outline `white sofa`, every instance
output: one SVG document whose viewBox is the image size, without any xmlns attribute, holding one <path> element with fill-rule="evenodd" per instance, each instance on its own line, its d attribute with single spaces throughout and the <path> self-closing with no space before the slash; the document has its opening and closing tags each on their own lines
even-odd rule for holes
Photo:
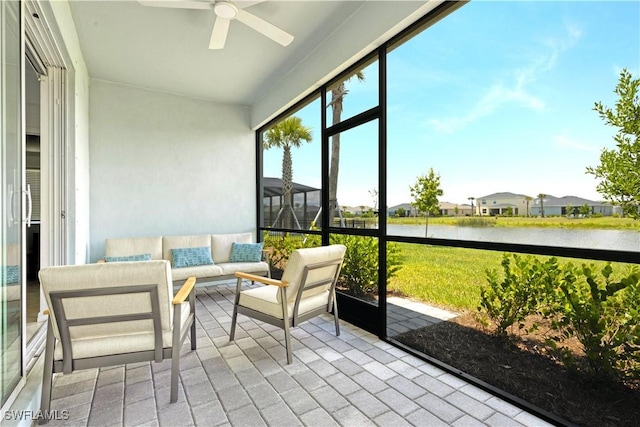
<svg viewBox="0 0 640 427">
<path fill-rule="evenodd" d="M 119 238 L 105 239 L 105 260 L 109 260 L 115 257 L 128 257 L 140 255 L 150 255 L 150 260 L 167 260 L 171 262 L 172 276 L 173 281 L 181 283 L 189 277 L 194 276 L 198 279 L 198 283 L 202 281 L 232 279 L 236 272 L 245 272 L 270 277 L 269 263 L 264 258 L 264 254 L 258 261 L 238 262 L 231 261 L 233 243 L 248 244 L 253 242 L 252 233 L 232 233 L 230 234 L 206 234 L 182 236 L 164 236 Z M 190 266 L 175 268 L 171 250 L 180 250 L 186 248 L 201 248 L 210 247 L 212 264 Z"/>
</svg>

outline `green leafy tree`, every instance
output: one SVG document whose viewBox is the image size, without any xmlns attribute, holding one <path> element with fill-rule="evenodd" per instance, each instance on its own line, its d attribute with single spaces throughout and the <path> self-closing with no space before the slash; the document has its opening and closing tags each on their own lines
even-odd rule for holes
<svg viewBox="0 0 640 427">
<path fill-rule="evenodd" d="M 432 167 L 430 168 L 428 174 L 419 176 L 415 185 L 410 187 L 411 196 L 413 199 L 412 205 L 420 212 L 424 212 L 426 215 L 425 237 L 427 237 L 429 215 L 436 215 L 439 211 L 439 202 L 438 197 L 443 196 L 443 191 L 440 186 L 440 175 L 435 173 Z"/>
<path fill-rule="evenodd" d="M 574 212 L 574 208 L 571 204 L 567 204 L 565 207 L 565 212 L 567 217 L 570 217 Z"/>
<path fill-rule="evenodd" d="M 579 214 L 586 217 L 587 216 L 589 216 L 591 212 L 591 209 L 587 203 L 585 203 L 585 204 L 579 207 Z"/>
<path fill-rule="evenodd" d="M 596 167 L 587 167 L 586 172 L 600 180 L 596 187 L 597 191 L 607 200 L 622 207 L 624 214 L 636 219 L 640 219 L 640 100 L 638 93 L 640 86 L 640 79 L 632 79 L 631 73 L 624 68 L 620 74 L 619 81 L 614 92 L 620 97 L 613 109 L 605 106 L 600 102 L 595 102 L 594 109 L 605 123 L 618 129 L 614 139 L 617 148 L 609 149 L 603 148 L 600 157 L 600 164 Z"/>
<path fill-rule="evenodd" d="M 406 216 L 406 212 L 404 208 L 401 207 L 396 210 L 395 216 L 400 217 L 404 217 Z"/>
<path fill-rule="evenodd" d="M 292 224 L 293 210 L 291 206 L 292 198 L 293 175 L 291 147 L 300 147 L 303 142 L 309 142 L 312 140 L 311 129 L 302 124 L 302 120 L 299 117 L 293 116 L 283 120 L 265 132 L 263 145 L 266 150 L 275 147 L 283 149 L 282 172 L 282 185 L 283 199 L 282 222 L 283 228 L 291 228 Z"/>
</svg>

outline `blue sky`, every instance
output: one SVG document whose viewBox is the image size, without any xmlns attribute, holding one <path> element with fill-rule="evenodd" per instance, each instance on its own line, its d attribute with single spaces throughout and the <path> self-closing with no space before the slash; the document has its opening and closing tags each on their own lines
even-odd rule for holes
<svg viewBox="0 0 640 427">
<path fill-rule="evenodd" d="M 444 194 L 439 200 L 462 204 L 471 196 L 476 197 L 506 191 L 533 196 L 542 193 L 558 196 L 573 195 L 598 200 L 603 198 L 595 191 L 596 180 L 585 172 L 585 167 L 598 165 L 600 149 L 613 147 L 614 128 L 606 127 L 592 108 L 596 100 L 612 107 L 617 99 L 613 92 L 622 68 L 628 68 L 636 78 L 640 75 L 640 2 L 636 1 L 475 1 L 471 2 L 390 53 L 388 59 L 388 206 L 411 201 L 409 186 L 432 167 L 440 176 Z M 342 136 L 338 199 L 341 205 L 373 205 L 372 191 L 377 188 L 377 129 L 374 123 Z M 317 101 L 296 114 L 313 130 L 314 142 L 293 150 L 294 181 L 319 187 L 320 106 Z M 365 82 L 349 81 L 343 118 L 377 105 L 377 73 L 375 64 L 365 70 Z M 281 176 L 281 150 L 271 150 L 265 153 L 265 176 Z"/>
</svg>

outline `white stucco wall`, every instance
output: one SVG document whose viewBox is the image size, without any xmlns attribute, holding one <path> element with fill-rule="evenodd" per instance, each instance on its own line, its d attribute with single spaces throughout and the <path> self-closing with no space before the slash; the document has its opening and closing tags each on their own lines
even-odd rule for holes
<svg viewBox="0 0 640 427">
<path fill-rule="evenodd" d="M 66 187 L 68 204 L 66 213 L 67 223 L 67 264 L 83 264 L 88 261 L 89 249 L 90 220 L 89 211 L 89 127 L 89 75 L 79 41 L 76 30 L 67 1 L 44 2 L 42 6 L 46 13 L 49 6 L 55 19 L 51 22 L 53 35 L 56 39 L 61 40 L 68 71 L 67 104 L 67 166 L 68 171 Z"/>
<path fill-rule="evenodd" d="M 249 127 L 249 112 L 247 107 L 221 104 L 116 84 L 98 80 L 91 80 L 90 88 L 91 230 L 91 262 L 104 256 L 104 240 L 108 238 L 138 236 L 173 235 L 255 231 L 256 218 L 255 197 L 255 135 Z"/>
</svg>

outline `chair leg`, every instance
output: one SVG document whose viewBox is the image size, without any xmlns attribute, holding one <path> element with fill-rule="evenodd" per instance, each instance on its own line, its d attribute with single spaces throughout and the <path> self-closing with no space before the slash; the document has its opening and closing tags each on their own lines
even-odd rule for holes
<svg viewBox="0 0 640 427">
<path fill-rule="evenodd" d="M 53 332 L 53 327 L 51 322 L 49 319 L 46 341 L 45 356 L 44 360 L 43 379 L 41 397 L 40 408 L 43 414 L 49 412 L 51 399 L 53 370 L 53 364 L 55 340 Z M 48 421 L 47 417 L 44 417 L 39 420 L 39 424 L 46 424 Z"/>
<path fill-rule="evenodd" d="M 287 354 L 287 364 L 291 364 L 292 362 L 292 352 L 291 347 L 290 330 L 289 323 L 286 319 L 283 323 L 284 323 L 285 341 L 286 350 Z"/>
<path fill-rule="evenodd" d="M 180 351 L 180 347 L 178 342 L 178 345 L 174 345 L 173 350 L 172 348 L 171 384 L 170 403 L 174 403 L 177 402 L 178 396 L 179 373 Z"/>
<path fill-rule="evenodd" d="M 230 341 L 233 341 L 234 339 L 236 326 L 237 316 L 237 305 L 234 305 L 234 307 L 232 317 L 232 322 L 230 332 Z"/>
<path fill-rule="evenodd" d="M 237 280 L 236 293 L 234 301 L 234 305 L 232 317 L 232 322 L 230 332 L 230 341 L 233 341 L 235 336 L 235 332 L 237 317 L 237 308 L 239 303 L 241 288 L 242 290 L 242 279 L 238 278 Z"/>
<path fill-rule="evenodd" d="M 335 326 L 336 332 L 336 336 L 340 335 L 339 321 L 338 310 L 337 302 L 336 298 L 334 290 L 333 301 L 333 311 Z"/>
<path fill-rule="evenodd" d="M 190 337 L 191 345 L 191 351 L 196 350 L 197 345 L 196 344 L 196 326 L 195 303 L 195 292 L 192 292 L 190 296 L 190 308 L 191 312 L 193 315 L 193 317 L 191 325 Z"/>
</svg>

